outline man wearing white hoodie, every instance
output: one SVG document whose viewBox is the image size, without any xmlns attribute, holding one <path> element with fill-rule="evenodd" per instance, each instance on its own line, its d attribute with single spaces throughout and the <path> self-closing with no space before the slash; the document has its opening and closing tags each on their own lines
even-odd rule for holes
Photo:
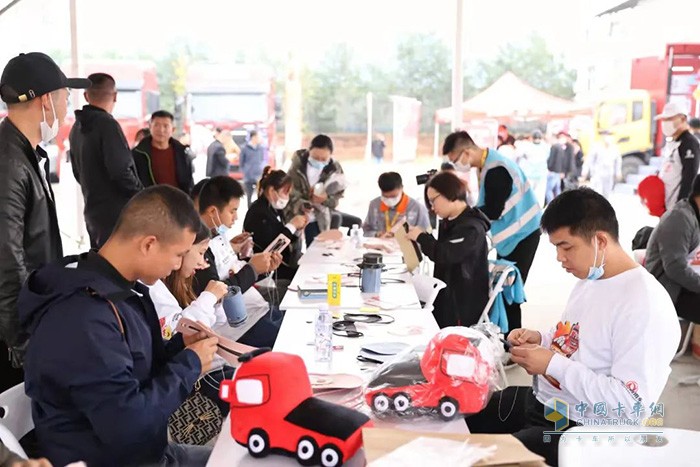
<svg viewBox="0 0 700 467">
<path fill-rule="evenodd" d="M 467 419 L 471 433 L 511 433 L 532 451 L 544 456 L 548 465 L 557 465 L 559 437 L 550 434 L 575 425 L 603 421 L 610 425 L 636 424 L 653 415 L 671 370 L 670 365 L 680 338 L 680 329 L 672 300 L 659 282 L 625 252 L 618 242 L 618 225 L 614 209 L 604 197 L 587 187 L 565 192 L 551 202 L 540 223 L 557 250 L 557 258 L 567 272 L 580 279 L 572 291 L 560 322 L 548 331 L 539 332 L 527 329 L 514 329 L 509 336 L 512 359 L 534 377 L 533 387 L 509 387 L 494 395 L 484 411 Z M 547 417 L 553 410 L 560 416 Z"/>
</svg>

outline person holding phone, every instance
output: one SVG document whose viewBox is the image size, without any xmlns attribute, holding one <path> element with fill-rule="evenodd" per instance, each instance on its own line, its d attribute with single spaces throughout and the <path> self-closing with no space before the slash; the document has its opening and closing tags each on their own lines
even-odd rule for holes
<svg viewBox="0 0 700 467">
<path fill-rule="evenodd" d="M 307 215 L 299 214 L 287 219 L 284 211 L 289 202 L 292 185 L 292 179 L 282 170 L 272 170 L 269 166 L 264 169 L 259 185 L 258 197 L 247 212 L 244 222 L 244 230 L 252 234 L 254 241 L 254 253 L 262 252 L 282 234 L 290 240 L 290 245 L 281 252 L 283 261 L 277 272 L 277 280 L 291 281 L 298 267 L 298 261 L 301 256 L 301 242 L 300 237 L 308 222 Z"/>
<path fill-rule="evenodd" d="M 408 232 L 408 237 L 419 244 L 423 253 L 436 263 L 434 276 L 447 284 L 446 288 L 440 291 L 434 303 L 433 313 L 440 328 L 452 326 L 470 326 L 476 324 L 487 303 L 489 290 L 488 253 L 486 234 L 490 227 L 489 219 L 477 208 L 471 207 L 467 204 L 466 185 L 454 173 L 447 171 L 435 175 L 427 184 L 427 196 L 434 212 L 442 219 L 439 225 L 438 240 L 418 227 L 411 227 Z"/>
</svg>

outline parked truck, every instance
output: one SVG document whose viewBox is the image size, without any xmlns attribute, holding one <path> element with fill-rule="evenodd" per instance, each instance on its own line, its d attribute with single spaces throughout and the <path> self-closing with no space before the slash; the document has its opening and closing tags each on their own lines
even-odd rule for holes
<svg viewBox="0 0 700 467">
<path fill-rule="evenodd" d="M 594 111 L 594 132 L 605 130 L 611 131 L 616 138 L 623 160 L 622 168 L 623 176 L 637 172 L 640 166 L 648 164 L 651 158 L 660 155 L 665 139 L 660 129 L 660 123 L 653 120 L 654 116 L 661 112 L 666 102 L 676 102 L 686 109 L 689 116 L 700 117 L 700 44 L 667 44 L 664 57 L 647 57 L 634 59 L 631 65 L 630 90 L 622 94 L 612 95 L 598 103 Z"/>
<path fill-rule="evenodd" d="M 205 152 L 215 128 L 219 128 L 230 132 L 234 142 L 241 148 L 246 144 L 248 132 L 254 129 L 261 135 L 268 162 L 274 164 L 275 144 L 276 112 L 274 77 L 271 69 L 264 66 L 200 63 L 190 65 L 187 72 L 185 110 L 185 132 L 189 133 L 193 148 L 198 153 Z M 232 177 L 241 178 L 237 155 L 230 154 Z"/>
</svg>

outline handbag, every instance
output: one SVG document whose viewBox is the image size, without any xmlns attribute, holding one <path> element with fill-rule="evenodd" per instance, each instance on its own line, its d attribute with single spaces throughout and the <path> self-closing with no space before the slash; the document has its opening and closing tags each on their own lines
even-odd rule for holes
<svg viewBox="0 0 700 467">
<path fill-rule="evenodd" d="M 168 430 L 173 441 L 180 444 L 205 445 L 220 433 L 223 419 L 229 412 L 230 406 L 219 398 L 219 386 L 224 379 L 232 379 L 235 369 L 229 366 L 225 366 L 219 369 L 211 371 L 198 379 L 192 392 L 176 411 L 169 417 Z"/>
</svg>

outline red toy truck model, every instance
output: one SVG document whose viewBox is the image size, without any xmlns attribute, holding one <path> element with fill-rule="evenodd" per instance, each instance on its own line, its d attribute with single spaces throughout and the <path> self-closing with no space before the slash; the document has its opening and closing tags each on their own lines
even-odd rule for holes
<svg viewBox="0 0 700 467">
<path fill-rule="evenodd" d="M 270 452 L 292 455 L 303 465 L 307 466 L 320 464 L 324 467 L 336 467 L 352 457 L 362 445 L 362 428 L 372 426 L 370 419 L 366 415 L 346 407 L 330 403 L 314 397 L 306 368 L 300 356 L 277 352 L 271 352 L 267 349 L 258 349 L 240 357 L 241 366 L 237 370 L 232 380 L 224 380 L 220 387 L 220 397 L 231 404 L 231 435 L 236 442 L 247 447 L 250 454 L 257 458 L 267 456 Z"/>
<path fill-rule="evenodd" d="M 412 409 L 437 409 L 441 418 L 445 420 L 452 420 L 459 414 L 472 414 L 481 411 L 487 404 L 494 386 L 496 371 L 494 356 L 490 341 L 482 334 L 472 329 L 452 327 L 441 330 L 430 342 L 421 357 L 419 350 L 415 349 L 380 368 L 368 385 L 365 396 L 367 402 L 376 414 L 383 414 L 392 410 L 399 414 L 406 414 Z"/>
</svg>

